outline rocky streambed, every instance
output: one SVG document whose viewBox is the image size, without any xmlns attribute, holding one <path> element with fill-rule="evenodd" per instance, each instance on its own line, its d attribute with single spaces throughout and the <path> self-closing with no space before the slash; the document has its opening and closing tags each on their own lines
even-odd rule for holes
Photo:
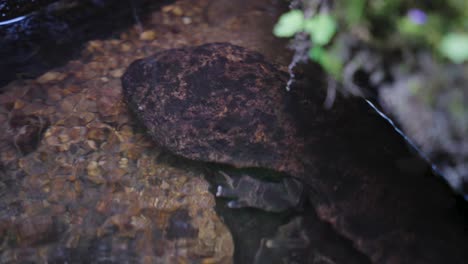
<svg viewBox="0 0 468 264">
<path fill-rule="evenodd" d="M 233 176 L 245 174 L 229 166 L 195 162 L 177 157 L 167 152 L 148 135 L 147 129 L 129 110 L 122 91 L 121 78 L 128 66 L 137 59 L 147 57 L 159 51 L 214 42 L 228 42 L 261 53 L 279 71 L 286 72 L 290 56 L 285 44 L 272 36 L 271 29 L 277 17 L 286 7 L 282 1 L 190 1 L 180 0 L 153 13 L 139 25 L 128 29 L 113 38 L 88 42 L 79 57 L 32 80 L 17 80 L 3 87 L 0 98 L 0 147 L 0 262 L 13 263 L 37 262 L 108 263 L 135 262 L 152 263 L 463 263 L 467 258 L 466 205 L 458 200 L 442 182 L 432 175 L 428 166 L 418 160 L 389 126 L 361 102 L 339 99 L 332 110 L 323 110 L 319 76 L 309 81 L 305 77 L 311 73 L 321 74 L 315 67 L 297 73 L 298 78 L 311 85 L 312 100 L 301 101 L 305 110 L 315 114 L 302 116 L 302 123 L 312 117 L 316 122 L 306 123 L 305 146 L 320 146 L 302 150 L 308 158 L 301 161 L 305 171 L 308 194 L 303 206 L 279 213 L 269 213 L 254 209 L 229 209 L 225 200 L 215 198 L 216 185 L 229 183 L 223 173 Z M 268 131 L 257 135 L 260 142 Z M 270 177 L 254 170 L 253 175 Z"/>
</svg>

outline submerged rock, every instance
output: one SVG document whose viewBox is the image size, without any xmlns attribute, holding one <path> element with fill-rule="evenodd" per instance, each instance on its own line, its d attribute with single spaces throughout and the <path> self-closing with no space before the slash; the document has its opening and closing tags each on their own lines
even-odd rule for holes
<svg viewBox="0 0 468 264">
<path fill-rule="evenodd" d="M 299 79 L 291 93 L 284 91 L 288 75 L 265 60 L 260 54 L 226 43 L 217 43 L 163 51 L 132 64 L 122 78 L 124 93 L 129 106 L 146 127 L 156 142 L 176 154 L 195 160 L 224 163 L 240 168 L 253 167 L 268 168 L 302 180 L 311 190 L 309 197 L 321 218 L 329 222 L 341 234 L 353 241 L 354 246 L 376 263 L 464 263 L 468 258 L 468 241 L 467 226 L 458 210 L 455 198 L 447 187 L 437 180 L 426 167 L 416 172 L 409 170 L 419 164 L 400 137 L 363 101 L 338 98 L 333 109 L 329 112 L 322 107 L 324 96 L 317 80 Z M 253 195 L 238 206 L 256 206 L 259 200 Z"/>
</svg>

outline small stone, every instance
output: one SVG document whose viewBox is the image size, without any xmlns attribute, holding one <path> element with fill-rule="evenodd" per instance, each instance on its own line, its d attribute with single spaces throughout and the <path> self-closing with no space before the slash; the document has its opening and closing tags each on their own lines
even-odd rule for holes
<svg viewBox="0 0 468 264">
<path fill-rule="evenodd" d="M 132 46 L 131 45 L 127 43 L 123 43 L 120 47 L 120 50 L 124 52 L 127 52 L 131 50 L 132 48 Z"/>
<path fill-rule="evenodd" d="M 162 11 L 166 13 L 171 13 L 177 16 L 181 16 L 183 13 L 182 9 L 179 6 L 169 5 L 164 7 L 163 6 Z"/>
<path fill-rule="evenodd" d="M 88 172 L 88 175 L 96 175 L 99 169 L 98 166 L 99 168 L 98 162 L 94 161 L 92 161 L 88 164 L 87 168 Z"/>
<path fill-rule="evenodd" d="M 186 25 L 191 24 L 192 20 L 190 17 L 183 17 L 182 20 L 183 24 L 185 24 Z"/>
<path fill-rule="evenodd" d="M 25 106 L 25 102 L 21 100 L 16 100 L 14 104 L 14 107 L 13 108 L 17 110 L 17 109 L 21 109 Z"/>
<path fill-rule="evenodd" d="M 165 190 L 170 188 L 170 185 L 165 181 L 162 182 L 160 188 Z"/>
<path fill-rule="evenodd" d="M 58 137 L 60 142 L 63 143 L 69 142 L 70 140 L 70 138 L 68 134 L 60 134 Z"/>
<path fill-rule="evenodd" d="M 171 11 L 172 11 L 173 14 L 177 16 L 181 16 L 183 13 L 182 9 L 178 6 L 174 6 Z"/>
<path fill-rule="evenodd" d="M 95 114 L 94 114 L 90 112 L 84 112 L 86 113 L 82 113 L 81 112 L 80 117 L 86 124 L 91 122 L 91 121 L 95 119 Z"/>
<path fill-rule="evenodd" d="M 66 74 L 58 72 L 50 71 L 52 72 L 48 72 L 39 77 L 37 80 L 38 83 L 43 84 L 54 81 L 61 81 L 65 79 L 66 78 Z"/>
<path fill-rule="evenodd" d="M 98 40 L 92 40 L 94 41 L 89 41 L 86 48 L 89 52 L 100 51 L 104 50 L 103 49 L 103 42 Z"/>
<path fill-rule="evenodd" d="M 127 168 L 128 166 L 128 159 L 126 158 L 121 158 L 119 162 L 119 168 Z"/>
<path fill-rule="evenodd" d="M 148 30 L 143 32 L 140 34 L 140 40 L 149 41 L 154 40 L 156 37 L 156 32 L 152 30 Z"/>
<path fill-rule="evenodd" d="M 92 182 L 96 184 L 100 184 L 105 183 L 105 180 L 102 175 L 98 162 L 94 161 L 92 161 L 88 164 L 87 169 L 88 179 Z"/>
<path fill-rule="evenodd" d="M 88 147 L 89 147 L 94 150 L 97 150 L 97 146 L 95 141 L 91 140 L 87 140 L 87 143 Z"/>
<path fill-rule="evenodd" d="M 123 75 L 124 71 L 124 69 L 120 68 L 118 69 L 117 69 L 110 71 L 110 75 L 115 78 L 119 78 Z"/>
<path fill-rule="evenodd" d="M 87 134 L 87 138 L 93 140 L 102 141 L 106 139 L 107 138 L 107 134 L 105 130 L 95 127 L 93 127 L 89 129 Z"/>
</svg>

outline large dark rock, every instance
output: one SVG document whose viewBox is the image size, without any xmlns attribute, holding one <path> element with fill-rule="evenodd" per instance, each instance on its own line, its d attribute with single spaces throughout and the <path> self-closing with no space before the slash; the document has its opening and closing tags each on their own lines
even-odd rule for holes
<svg viewBox="0 0 468 264">
<path fill-rule="evenodd" d="M 338 97 L 332 110 L 325 110 L 322 106 L 324 98 L 319 79 L 299 78 L 291 92 L 284 91 L 288 75 L 268 62 L 259 54 L 225 43 L 219 43 L 159 52 L 153 56 L 134 62 L 122 78 L 124 93 L 130 107 L 159 144 L 179 155 L 196 160 L 225 163 L 238 167 L 263 167 L 282 172 L 302 180 L 310 189 L 309 196 L 319 216 L 330 223 L 339 233 L 353 241 L 355 247 L 365 254 L 375 263 L 465 263 L 468 259 L 468 240 L 465 205 L 460 206 L 448 187 L 411 153 L 400 136 L 363 101 Z"/>
<path fill-rule="evenodd" d="M 147 59 L 138 61 L 132 64 L 123 78 L 124 92 L 130 106 L 142 120 L 156 141 L 172 152 L 191 159 L 232 164 L 236 167 L 267 167 L 283 172 L 299 175 L 303 175 L 303 165 L 296 156 L 304 151 L 303 138 L 299 133 L 294 115 L 281 107 L 288 104 L 289 97 L 281 85 L 287 81 L 288 75 L 266 61 L 260 54 L 248 51 L 238 46 L 221 43 L 161 52 Z"/>
</svg>

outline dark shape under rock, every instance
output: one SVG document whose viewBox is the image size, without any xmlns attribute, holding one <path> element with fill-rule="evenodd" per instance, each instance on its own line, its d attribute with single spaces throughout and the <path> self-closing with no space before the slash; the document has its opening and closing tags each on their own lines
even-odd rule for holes
<svg viewBox="0 0 468 264">
<path fill-rule="evenodd" d="M 323 108 L 324 95 L 319 81 L 300 78 L 289 94 L 284 90 L 288 75 L 266 61 L 260 54 L 226 43 L 217 43 L 193 47 L 163 51 L 145 59 L 134 62 L 123 77 L 124 93 L 129 105 L 159 144 L 176 154 L 195 160 L 225 163 L 241 168 L 250 167 L 263 167 L 285 173 L 302 181 L 312 189 L 309 196 L 321 218 L 329 222 L 339 232 L 354 242 L 354 246 L 369 257 L 375 263 L 465 263 L 468 259 L 468 238 L 467 225 L 449 188 L 427 170 L 423 173 L 409 174 L 399 168 L 399 160 L 412 157 L 404 140 L 362 100 L 348 100 L 338 97 L 332 110 L 328 111 Z"/>
</svg>

